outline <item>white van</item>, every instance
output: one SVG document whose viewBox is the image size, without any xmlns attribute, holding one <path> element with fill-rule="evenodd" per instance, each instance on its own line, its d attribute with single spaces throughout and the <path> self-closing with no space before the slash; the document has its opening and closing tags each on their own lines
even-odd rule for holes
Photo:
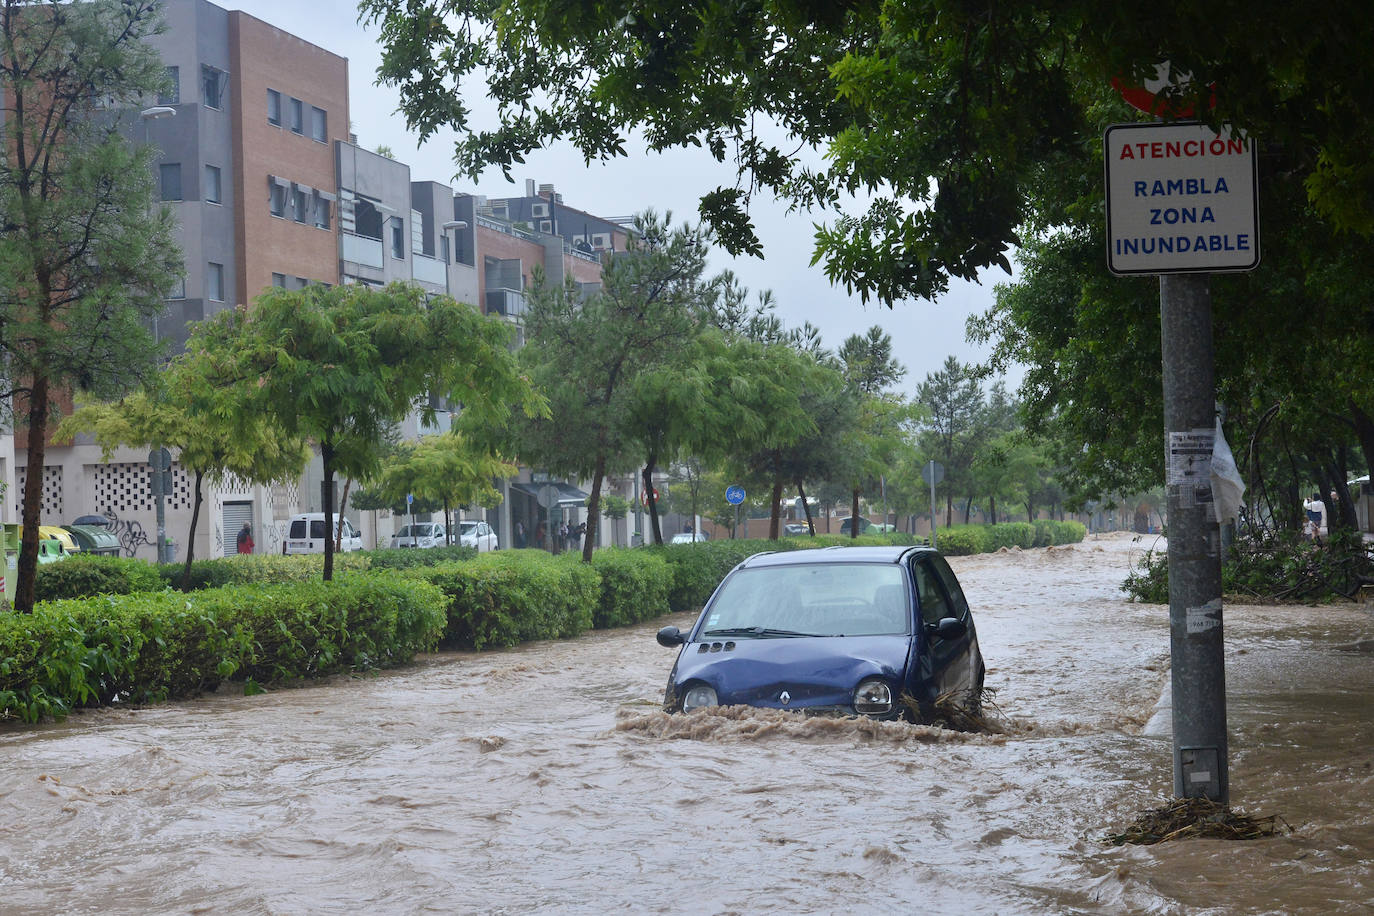
<svg viewBox="0 0 1374 916">
<path fill-rule="evenodd" d="M 324 553 L 324 539 L 326 535 L 324 512 L 298 514 L 291 519 L 283 552 L 289 554 Z M 345 517 L 342 521 L 343 528 L 340 549 L 341 553 L 363 550 L 362 538 Z M 340 522 L 339 516 L 335 515 L 332 522 L 336 527 Z"/>
</svg>

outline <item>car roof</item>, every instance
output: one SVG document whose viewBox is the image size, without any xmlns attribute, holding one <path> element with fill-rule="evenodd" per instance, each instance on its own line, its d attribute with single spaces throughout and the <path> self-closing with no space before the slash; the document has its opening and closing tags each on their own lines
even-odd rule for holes
<svg viewBox="0 0 1374 916">
<path fill-rule="evenodd" d="M 755 554 L 739 564 L 739 568 L 852 563 L 896 564 L 915 554 L 938 554 L 937 550 L 929 547 L 875 546 L 833 547 Z"/>
</svg>

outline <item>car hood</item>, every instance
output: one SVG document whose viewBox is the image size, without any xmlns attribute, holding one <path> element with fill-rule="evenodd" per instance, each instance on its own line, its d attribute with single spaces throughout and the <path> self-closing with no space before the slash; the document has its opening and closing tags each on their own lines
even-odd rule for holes
<svg viewBox="0 0 1374 916">
<path fill-rule="evenodd" d="M 701 680 L 716 689 L 719 703 L 792 708 L 811 706 L 849 706 L 854 688 L 866 676 L 882 676 L 901 689 L 908 679 L 906 670 L 912 639 L 907 635 L 848 637 L 733 637 L 686 644 L 676 665 L 675 686 L 680 686 L 690 680 Z M 781 701 L 782 692 L 788 692 L 788 702 Z"/>
</svg>

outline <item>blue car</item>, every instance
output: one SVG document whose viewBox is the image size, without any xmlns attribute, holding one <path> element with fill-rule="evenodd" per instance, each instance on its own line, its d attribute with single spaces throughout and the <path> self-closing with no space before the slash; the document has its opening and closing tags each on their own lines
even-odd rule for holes
<svg viewBox="0 0 1374 916">
<path fill-rule="evenodd" d="M 924 547 L 835 547 L 823 549 L 758 554 L 741 563 L 725 577 L 688 632 L 670 626 L 658 631 L 657 641 L 666 647 L 681 647 L 666 688 L 665 709 L 675 712 L 714 706 L 744 705 L 819 713 L 928 721 L 937 699 L 946 697 L 976 711 L 986 673 L 967 600 L 950 566 L 936 550 Z"/>
</svg>

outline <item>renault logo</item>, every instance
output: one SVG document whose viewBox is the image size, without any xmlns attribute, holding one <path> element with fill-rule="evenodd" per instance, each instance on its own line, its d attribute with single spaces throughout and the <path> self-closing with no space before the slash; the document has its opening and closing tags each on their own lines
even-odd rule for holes
<svg viewBox="0 0 1374 916">
<path fill-rule="evenodd" d="M 791 699 L 790 695 L 787 691 L 783 691 L 779 697 L 780 703 L 785 706 L 789 704 Z"/>
</svg>

